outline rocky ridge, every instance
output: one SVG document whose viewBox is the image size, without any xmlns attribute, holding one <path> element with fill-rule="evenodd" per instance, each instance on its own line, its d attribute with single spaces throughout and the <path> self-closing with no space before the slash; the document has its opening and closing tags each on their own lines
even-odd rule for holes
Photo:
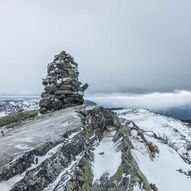
<svg viewBox="0 0 191 191">
<path fill-rule="evenodd" d="M 89 190 L 93 191 L 98 190 L 102 191 L 127 190 L 141 190 L 150 191 L 154 190 L 140 170 L 131 152 L 133 146 L 129 139 L 129 132 L 127 123 L 121 125 L 120 119 L 118 118 L 117 114 L 100 106 L 97 106 L 91 109 L 86 109 L 82 107 L 68 110 L 66 113 L 61 111 L 57 112 L 58 117 L 57 122 L 59 123 L 58 119 L 65 115 L 78 115 L 78 121 L 79 125 L 73 125 L 77 122 L 71 122 L 72 118 L 66 121 L 62 131 L 56 130 L 56 121 L 52 122 L 55 126 L 55 131 L 59 134 L 59 138 L 55 138 L 50 141 L 43 141 L 35 147 L 31 149 L 26 149 L 18 156 L 7 163 L 4 168 L 0 170 L 0 189 L 16 191 L 21 190 L 26 191 L 30 190 L 37 191 L 57 191 L 61 190 L 72 191 L 84 191 Z M 114 166 L 113 161 L 107 161 L 107 165 L 102 162 L 108 159 L 106 157 L 114 157 L 117 162 Z M 35 127 L 39 123 L 39 119 L 34 123 Z M 109 145 L 110 150 L 104 148 Z M 97 166 L 101 167 L 97 173 Z M 54 115 L 49 121 L 55 119 Z M 43 128 L 47 128 L 46 124 Z M 49 136 L 53 136 L 50 132 Z"/>
<path fill-rule="evenodd" d="M 189 124 L 142 109 L 125 109 L 114 112 L 99 106 L 91 107 L 82 106 L 69 108 L 39 116 L 24 124 L 11 129 L 6 133 L 5 137 L 0 137 L 0 190 L 6 191 L 10 190 L 55 191 L 89 191 L 122 191 L 126 190 L 135 191 L 167 191 L 171 190 L 176 191 L 182 190 L 189 191 L 191 184 L 190 177 L 190 161 L 191 130 Z"/>
</svg>

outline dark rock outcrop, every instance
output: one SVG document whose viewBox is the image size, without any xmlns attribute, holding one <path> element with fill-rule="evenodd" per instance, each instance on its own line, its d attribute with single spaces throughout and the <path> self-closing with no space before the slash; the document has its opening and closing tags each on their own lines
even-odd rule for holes
<svg viewBox="0 0 191 191">
<path fill-rule="evenodd" d="M 95 106 L 92 110 L 88 110 L 86 114 L 86 116 L 85 125 L 90 128 L 93 128 L 96 132 L 97 137 L 100 139 L 104 131 L 107 129 L 109 130 L 109 129 L 113 130 L 118 129 L 121 127 L 121 124 L 119 119 L 116 113 L 112 112 L 112 111 L 101 106 Z"/>
<path fill-rule="evenodd" d="M 84 102 L 83 96 L 84 94 L 84 90 L 81 86 L 81 82 L 78 81 L 78 75 L 79 75 L 77 62 L 76 64 L 72 57 L 64 51 L 63 50 L 60 54 L 56 55 L 53 62 L 49 64 L 48 63 L 47 76 L 45 80 L 44 78 L 42 84 L 45 86 L 44 91 L 41 96 L 42 98 L 39 103 L 40 109 L 40 113 L 44 114 L 45 113 L 70 107 L 83 104 Z"/>
</svg>

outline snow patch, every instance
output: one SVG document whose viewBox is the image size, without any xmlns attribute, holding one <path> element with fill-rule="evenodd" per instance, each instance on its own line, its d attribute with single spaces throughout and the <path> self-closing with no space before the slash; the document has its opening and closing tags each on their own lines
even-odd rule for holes
<svg viewBox="0 0 191 191">
<path fill-rule="evenodd" d="M 147 137 L 147 140 L 152 141 L 154 145 L 158 147 L 160 152 L 157 158 L 156 159 L 155 157 L 153 161 L 150 160 L 149 155 L 145 152 L 141 152 L 140 148 L 142 147 L 141 143 L 133 141 L 132 143 L 135 149 L 138 149 L 136 150 L 132 150 L 132 153 L 134 157 L 137 162 L 139 167 L 142 172 L 146 177 L 148 179 L 149 183 L 153 183 L 157 186 L 160 191 L 167 191 L 171 190 L 176 191 L 184 190 L 185 191 L 189 191 L 191 187 L 191 183 L 190 179 L 185 176 L 185 175 L 178 172 L 177 170 L 182 169 L 186 171 L 187 171 L 191 170 L 191 166 L 190 165 L 185 163 L 180 156 L 180 155 L 167 145 L 163 144 L 156 140 L 152 138 Z"/>
<path fill-rule="evenodd" d="M 138 183 L 137 182 L 134 186 L 133 191 L 144 191 L 146 190 L 142 188 L 142 187 L 143 186 Z M 141 187 L 141 188 L 140 189 L 140 187 Z"/>
<path fill-rule="evenodd" d="M 6 112 L 0 112 L 0 117 L 3 117 L 7 115 Z"/>
<path fill-rule="evenodd" d="M 30 150 L 32 148 L 28 146 L 23 144 L 18 144 L 14 146 L 16 147 L 15 148 L 23 150 Z"/>
<path fill-rule="evenodd" d="M 115 143 L 112 141 L 114 134 L 112 131 L 108 136 L 103 138 L 103 139 L 99 144 L 99 145 L 95 147 L 94 154 L 94 161 L 92 165 L 93 169 L 94 178 L 93 182 L 96 182 L 94 181 L 99 180 L 104 173 L 108 173 L 110 177 L 115 174 L 122 161 L 121 156 L 121 151 L 117 151 L 117 143 Z"/>
<path fill-rule="evenodd" d="M 12 186 L 18 182 L 25 177 L 22 175 L 17 175 L 7 181 L 4 181 L 0 182 L 0 191 L 7 191 L 11 190 Z"/>
<path fill-rule="evenodd" d="M 119 117 L 125 118 L 125 119 L 133 121 L 139 128 L 144 130 L 146 135 L 154 135 L 154 134 L 163 139 L 168 141 L 169 144 L 173 145 L 174 149 L 176 149 L 182 156 L 183 154 L 188 152 L 188 154 L 187 158 L 191 161 L 191 153 L 189 153 L 187 149 L 188 146 L 191 141 L 191 129 L 186 124 L 181 122 L 182 121 L 177 120 L 154 113 L 147 110 L 141 109 L 127 109 L 119 111 L 118 110 Z"/>
</svg>

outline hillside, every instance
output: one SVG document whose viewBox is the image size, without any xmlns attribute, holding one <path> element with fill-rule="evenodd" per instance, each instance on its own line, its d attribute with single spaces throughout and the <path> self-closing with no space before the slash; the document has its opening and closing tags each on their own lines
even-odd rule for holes
<svg viewBox="0 0 191 191">
<path fill-rule="evenodd" d="M 189 125 L 178 120 L 160 115 L 143 109 L 137 110 L 129 109 L 131 110 L 125 110 L 119 111 L 119 117 L 132 121 L 129 126 L 131 126 L 130 137 L 131 142 L 134 148 L 133 148 L 132 152 L 138 164 L 141 171 L 145 175 L 149 182 L 155 183 L 158 189 L 162 191 L 167 191 L 171 190 L 176 191 L 182 190 L 183 191 L 189 191 L 191 184 L 191 165 L 191 129 Z"/>
<path fill-rule="evenodd" d="M 126 110 L 120 110 L 116 113 L 99 106 L 91 107 L 79 106 L 36 117 L 30 121 L 9 130 L 4 137 L 0 137 L 0 190 L 5 191 L 29 190 L 38 191 L 59 191 L 63 190 L 70 191 L 84 191 L 88 190 L 93 191 L 121 191 L 125 190 L 136 191 L 167 191 L 171 190 L 176 191 L 189 191 L 191 184 L 190 177 L 191 173 L 190 162 L 191 129 L 186 123 L 141 109 L 137 110 L 130 109 Z"/>
</svg>

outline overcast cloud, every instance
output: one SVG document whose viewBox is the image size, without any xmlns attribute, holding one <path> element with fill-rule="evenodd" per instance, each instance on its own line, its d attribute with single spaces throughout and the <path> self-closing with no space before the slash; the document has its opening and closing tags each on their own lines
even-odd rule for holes
<svg viewBox="0 0 191 191">
<path fill-rule="evenodd" d="M 0 0 L 0 93 L 10 93 L 39 94 L 42 90 L 41 80 L 46 74 L 46 70 L 47 64 L 53 60 L 53 56 L 63 50 L 71 54 L 79 65 L 80 75 L 81 82 L 88 82 L 90 86 L 89 92 L 95 92 L 100 90 L 118 92 L 125 92 L 137 90 L 161 91 L 186 90 L 191 90 L 191 56 L 190 52 L 191 48 L 191 0 L 159 0 L 157 1 L 149 0 L 55 0 Z"/>
</svg>

